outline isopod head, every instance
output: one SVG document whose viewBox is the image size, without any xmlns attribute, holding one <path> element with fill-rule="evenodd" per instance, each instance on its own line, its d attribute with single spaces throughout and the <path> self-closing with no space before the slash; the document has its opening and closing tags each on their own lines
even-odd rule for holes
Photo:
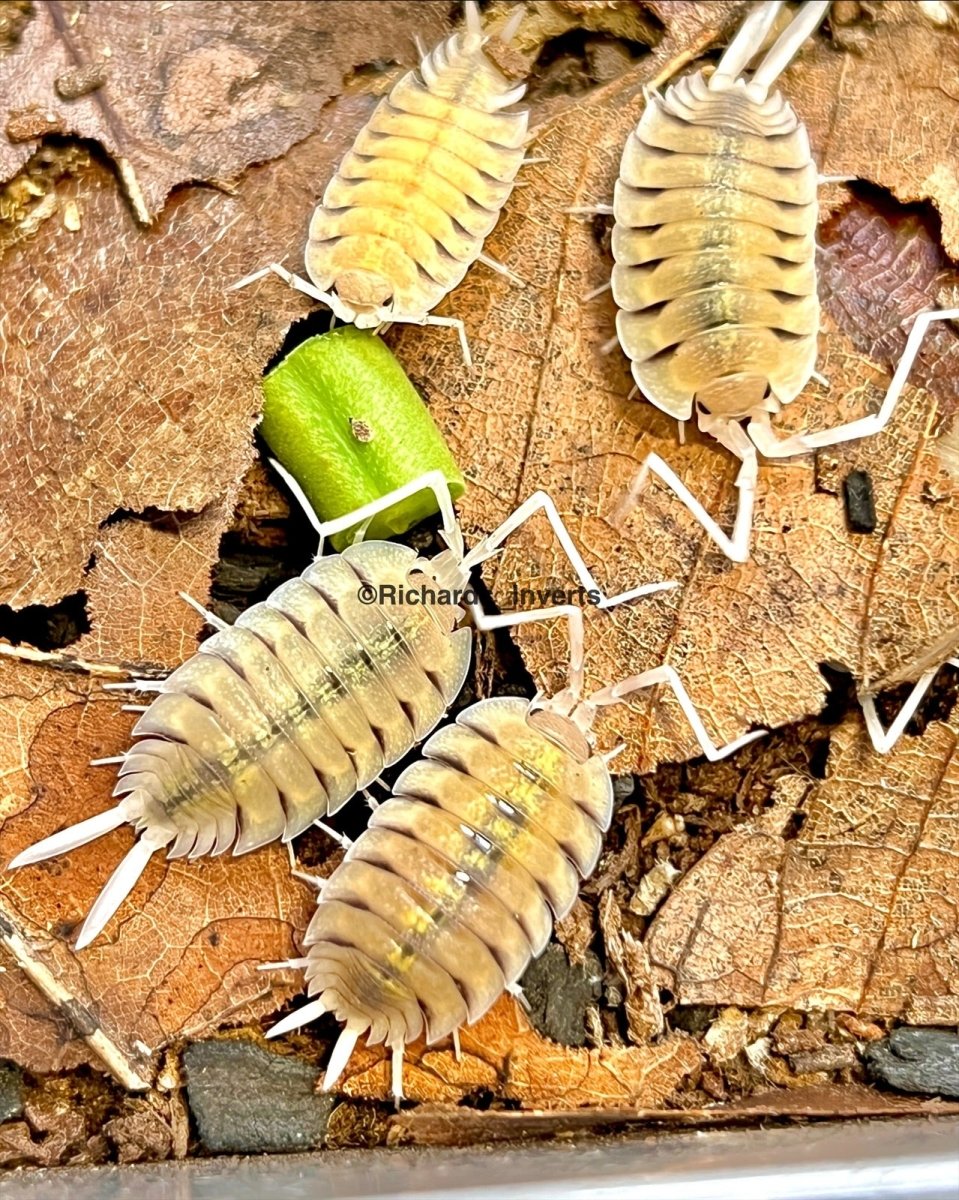
<svg viewBox="0 0 959 1200">
<path fill-rule="evenodd" d="M 333 289 L 342 303 L 352 309 L 354 314 L 353 323 L 359 328 L 373 327 L 387 320 L 392 299 L 393 286 L 385 276 L 370 270 L 357 269 L 342 272 L 333 282 Z"/>
</svg>

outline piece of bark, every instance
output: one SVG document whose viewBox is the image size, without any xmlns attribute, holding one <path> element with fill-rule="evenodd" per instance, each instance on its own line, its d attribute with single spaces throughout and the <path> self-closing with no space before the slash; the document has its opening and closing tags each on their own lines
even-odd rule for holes
<svg viewBox="0 0 959 1200">
<path fill-rule="evenodd" d="M 685 1109 L 666 1109 L 630 1107 L 591 1107 L 574 1110 L 550 1110 L 526 1112 L 499 1110 L 479 1111 L 457 1106 L 425 1105 L 396 1114 L 391 1120 L 390 1139 L 392 1144 L 412 1143 L 436 1146 L 465 1146 L 485 1142 L 561 1136 L 634 1126 L 701 1127 L 748 1125 L 772 1119 L 788 1121 L 832 1120 L 844 1118 L 956 1115 L 959 1111 L 959 1103 L 921 1100 L 891 1095 L 857 1084 L 836 1085 L 826 1084 L 788 1091 L 779 1089 L 762 1092 L 738 1101 L 707 1108 Z"/>
</svg>

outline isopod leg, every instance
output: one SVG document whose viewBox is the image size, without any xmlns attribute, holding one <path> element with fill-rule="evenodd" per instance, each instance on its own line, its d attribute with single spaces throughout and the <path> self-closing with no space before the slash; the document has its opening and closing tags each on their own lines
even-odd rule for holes
<svg viewBox="0 0 959 1200">
<path fill-rule="evenodd" d="M 650 473 L 654 474 L 671 489 L 719 548 L 733 561 L 744 562 L 748 560 L 758 467 L 755 448 L 751 446 L 745 454 L 731 447 L 744 462 L 735 482 L 739 493 L 737 511 L 731 536 L 726 534 L 686 486 L 658 454 L 653 453 L 648 456 L 624 497 L 619 502 L 610 517 L 611 524 L 618 525 L 635 505 L 646 486 Z"/>
<path fill-rule="evenodd" d="M 530 1004 L 526 997 L 523 989 L 519 984 L 515 983 L 508 983 L 505 990 L 514 997 L 523 1009 L 527 1012 L 531 1011 Z"/>
<path fill-rule="evenodd" d="M 359 525 L 355 532 L 352 540 L 354 545 L 362 543 L 365 539 L 373 518 L 370 517 Z"/>
<path fill-rule="evenodd" d="M 476 260 L 485 265 L 495 272 L 501 274 L 519 287 L 527 287 L 526 281 L 516 274 L 503 264 L 485 252 L 481 252 Z"/>
<path fill-rule="evenodd" d="M 492 615 L 486 614 L 478 603 L 471 603 L 469 607 L 477 629 L 484 631 L 517 626 L 522 624 L 563 617 L 567 619 L 570 651 L 569 656 L 569 690 L 577 702 L 581 696 L 584 678 L 584 625 L 582 609 L 575 605 L 566 605 Z"/>
<path fill-rule="evenodd" d="M 919 706 L 940 668 L 937 666 L 924 673 L 916 683 L 896 717 L 887 730 L 883 729 L 876 709 L 874 693 L 860 693 L 860 699 L 866 728 L 873 746 L 878 753 L 885 754 L 890 752 L 903 733 Z M 959 659 L 949 659 L 948 664 L 959 668 Z"/>
<path fill-rule="evenodd" d="M 107 683 L 103 685 L 103 690 L 121 692 L 125 691 L 144 692 L 159 692 L 163 690 L 164 680 L 160 679 L 151 680 L 135 678 L 128 681 Z M 122 762 L 122 757 L 114 759 Z"/>
<path fill-rule="evenodd" d="M 334 829 L 321 820 L 316 820 L 313 824 L 344 849 L 347 850 L 353 845 L 352 839 Z"/>
<path fill-rule="evenodd" d="M 599 596 L 597 607 L 607 609 L 639 597 L 674 588 L 679 585 L 674 581 L 647 584 L 608 598 L 598 585 L 573 541 L 551 497 L 543 491 L 536 491 L 524 502 L 488 536 L 480 541 L 464 558 L 464 567 L 471 569 L 487 559 L 518 528 L 541 510 L 550 523 L 579 581 L 587 592 L 592 592 Z"/>
<path fill-rule="evenodd" d="M 465 365 L 469 367 L 473 367 L 473 360 L 463 320 L 459 318 L 438 316 L 432 313 L 424 318 L 416 319 L 406 318 L 401 315 L 392 314 L 392 321 L 398 323 L 409 323 L 454 328 L 457 332 Z"/>
<path fill-rule="evenodd" d="M 335 310 L 336 298 L 330 294 L 322 291 L 306 280 L 294 274 L 278 263 L 274 262 L 252 273 L 228 287 L 227 291 L 239 290 L 270 274 L 275 274 L 291 287 L 299 291 L 313 299 L 326 304 Z"/>
<path fill-rule="evenodd" d="M 680 677 L 672 666 L 666 664 L 603 689 L 590 697 L 588 703 L 600 706 L 610 705 L 624 700 L 628 695 L 645 688 L 663 684 L 670 687 L 690 725 L 705 756 L 711 762 L 719 761 L 746 745 L 765 735 L 767 730 L 754 731 L 722 746 L 717 746 L 710 737 Z"/>
<path fill-rule="evenodd" d="M 230 628 L 230 625 L 214 614 L 186 592 L 180 591 L 178 594 L 182 600 L 197 611 L 204 619 L 209 624 L 214 628 L 221 631 Z"/>
<path fill-rule="evenodd" d="M 294 850 L 291 842 L 286 842 L 287 847 L 291 876 L 300 880 L 315 888 L 320 891 L 327 881 L 324 877 L 313 875 L 307 872 L 301 871 L 298 866 Z"/>
<path fill-rule="evenodd" d="M 959 319 L 959 308 L 922 312 L 916 318 L 907 340 L 905 348 L 878 412 L 836 427 L 801 435 L 803 450 L 825 447 L 878 433 L 886 426 L 891 418 L 926 332 L 933 321 Z"/>
<path fill-rule="evenodd" d="M 476 37 L 482 37 L 482 20 L 479 7 L 475 0 L 464 0 L 464 18 L 467 33 L 471 36 Z"/>
<path fill-rule="evenodd" d="M 768 414 L 762 414 L 750 420 L 746 428 L 748 436 L 762 456 L 770 459 L 787 458 L 811 452 L 803 434 L 780 437 L 770 424 Z"/>
<path fill-rule="evenodd" d="M 610 290 L 612 285 L 611 280 L 607 281 L 586 293 L 582 298 L 584 302 L 589 302 Z"/>
<path fill-rule="evenodd" d="M 271 465 L 283 479 L 301 506 L 320 538 L 317 554 L 322 553 L 325 537 L 361 526 L 364 532 L 373 517 L 397 503 L 424 490 L 432 491 L 436 499 L 447 544 L 457 554 L 462 553 L 462 537 L 456 517 L 448 482 L 441 471 L 431 471 L 347 514 L 324 522 L 318 516 L 294 477 L 274 459 L 270 459 Z"/>
</svg>

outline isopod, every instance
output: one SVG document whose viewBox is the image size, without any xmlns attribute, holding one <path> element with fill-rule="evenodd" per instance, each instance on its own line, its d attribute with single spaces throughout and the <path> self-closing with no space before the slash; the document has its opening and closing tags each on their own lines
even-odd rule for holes
<svg viewBox="0 0 959 1200">
<path fill-rule="evenodd" d="M 695 728 L 699 721 L 676 673 L 666 665 L 583 698 L 575 670 L 568 687 L 547 701 L 498 696 L 470 706 L 425 742 L 423 756 L 399 775 L 390 798 L 374 809 L 369 824 L 328 879 L 322 881 L 317 907 L 304 938 L 305 957 L 280 965 L 303 967 L 310 1001 L 272 1027 L 270 1037 L 291 1031 L 329 1011 L 344 1024 L 325 1073 L 324 1088 L 335 1085 L 359 1037 L 366 1032 L 368 1044 L 384 1044 L 392 1050 L 392 1092 L 401 1098 L 404 1046 L 424 1033 L 429 1045 L 478 1020 L 505 991 L 519 993 L 518 982 L 531 960 L 545 949 L 555 920 L 567 915 L 576 898 L 580 881 L 594 871 L 614 809 L 610 758 L 593 750 L 591 727 L 598 707 L 619 702 L 640 688 L 664 682 L 671 685 Z M 762 730 L 742 737 L 730 750 L 762 736 Z"/>
<path fill-rule="evenodd" d="M 320 523 L 295 481 L 279 468 L 319 533 L 321 552 L 325 536 L 352 529 L 424 488 L 434 491 L 448 548 L 427 561 L 400 543 L 361 540 L 340 553 L 316 558 L 299 578 L 288 581 L 229 625 L 200 608 L 217 632 L 166 679 L 110 685 L 157 693 L 132 730 L 137 740 L 125 754 L 99 761 L 120 763 L 115 795 L 123 797 L 113 808 L 51 835 L 16 855 L 10 867 L 32 864 L 80 846 L 127 822 L 140 836 L 106 884 L 87 917 L 75 944 L 81 949 L 96 937 L 133 887 L 153 853 L 165 848 L 170 858 L 245 853 L 277 839 L 287 841 L 337 809 L 430 733 L 444 716 L 462 687 L 470 662 L 472 637 L 456 599 L 464 597 L 477 629 L 488 630 L 558 617 L 568 621 L 577 683 L 582 673 L 583 613 L 575 603 L 489 616 L 466 591 L 473 568 L 492 555 L 509 534 L 540 510 L 550 522 L 583 588 L 607 608 L 676 585 L 648 584 L 607 598 L 593 579 L 548 494 L 535 493 L 487 537 L 467 553 L 445 476 L 435 470 L 345 516 Z M 401 596 L 422 585 L 421 603 L 392 603 L 386 588 Z"/>
<path fill-rule="evenodd" d="M 458 330 L 466 362 L 471 361 L 462 319 L 434 315 L 432 311 L 478 260 L 508 276 L 511 272 L 482 251 L 512 191 L 529 142 L 527 110 L 506 111 L 523 97 L 526 84 L 513 85 L 487 55 L 478 7 L 474 0 L 465 0 L 465 27 L 422 55 L 419 68 L 404 75 L 378 105 L 330 180 L 311 220 L 304 263 L 311 282 L 299 279 L 275 263 L 233 286 L 239 288 L 272 270 L 304 293 L 328 305 L 337 319 L 370 329 L 396 322 L 452 326 Z M 503 28 L 502 41 L 509 42 L 524 15 L 521 5 Z"/>
<path fill-rule="evenodd" d="M 654 452 L 646 458 L 612 520 L 621 520 L 655 473 L 671 489 L 728 557 L 740 563 L 748 560 L 760 455 L 784 458 L 880 432 L 889 421 L 929 323 L 959 317 L 959 309 L 918 314 L 879 411 L 830 429 L 780 438 L 770 419 L 795 398 L 815 374 L 820 314 L 816 288 L 817 175 L 805 126 L 773 84 L 824 16 L 829 2 L 805 3 L 750 75 L 745 74 L 783 6 L 778 0 L 754 7 L 713 72 L 701 70 L 670 86 L 664 95 L 647 91 L 645 111 L 624 149 L 614 200 L 612 293 L 618 308 L 616 331 L 640 393 L 682 424 L 695 413 L 699 429 L 710 434 L 743 462 L 736 481 L 738 505 L 731 536 L 726 534 L 664 460 Z M 926 675 L 888 736 L 882 733 L 870 696 L 863 694 L 869 733 L 877 750 L 889 750 L 932 678 Z"/>
</svg>

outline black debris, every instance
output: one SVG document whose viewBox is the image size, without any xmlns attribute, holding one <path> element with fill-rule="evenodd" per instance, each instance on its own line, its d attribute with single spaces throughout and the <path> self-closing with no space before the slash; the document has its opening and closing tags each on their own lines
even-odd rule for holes
<svg viewBox="0 0 959 1200">
<path fill-rule="evenodd" d="M 540 1033 L 558 1043 L 571 1046 L 583 1046 L 586 1042 L 586 1011 L 601 995 L 603 971 L 599 961 L 594 954 L 587 954 L 584 965 L 572 966 L 563 947 L 556 943 L 551 943 L 541 957 L 533 961 L 520 982 L 529 1006 L 529 1019 Z"/>
<path fill-rule="evenodd" d="M 184 1052 L 188 1102 L 202 1145 L 210 1153 L 292 1152 L 317 1148 L 323 1144 L 329 1115 L 335 1101 L 332 1095 L 316 1094 L 317 1070 L 299 1059 L 270 1052 L 251 1042 L 236 1040 L 210 1040 L 191 1043 Z"/>
<path fill-rule="evenodd" d="M 19 1068 L 13 1063 L 6 1060 L 0 1060 L 0 1121 L 5 1121 L 22 1115 L 23 1107 L 23 1079 Z"/>
<path fill-rule="evenodd" d="M 850 472 L 845 478 L 843 484 L 843 492 L 848 525 L 851 531 L 856 533 L 871 534 L 876 530 L 877 522 L 874 497 L 871 478 L 867 472 L 858 469 Z"/>
<path fill-rule="evenodd" d="M 908 1027 L 902 1027 L 893 1031 L 887 1039 L 868 1047 L 865 1056 L 868 1071 L 873 1078 L 899 1091 L 946 1097 L 959 1098 L 959 1035 L 949 1030 Z"/>
</svg>

